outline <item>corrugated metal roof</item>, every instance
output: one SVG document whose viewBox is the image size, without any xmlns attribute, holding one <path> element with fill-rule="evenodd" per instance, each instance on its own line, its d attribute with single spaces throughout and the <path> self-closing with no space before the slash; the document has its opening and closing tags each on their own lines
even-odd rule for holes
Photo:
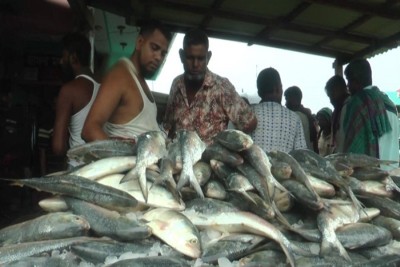
<svg viewBox="0 0 400 267">
<path fill-rule="evenodd" d="M 212 37 L 244 42 L 250 45 L 257 44 L 336 58 L 340 64 L 346 64 L 352 59 L 360 57 L 369 57 L 396 47 L 400 44 L 400 0 L 252 0 L 248 1 L 238 0 L 115 0 L 86 0 L 87 5 L 116 14 L 125 18 L 130 25 L 135 26 L 138 20 L 151 18 L 160 20 L 169 25 L 177 32 L 185 32 L 188 28 L 198 27 L 203 29 Z"/>
</svg>

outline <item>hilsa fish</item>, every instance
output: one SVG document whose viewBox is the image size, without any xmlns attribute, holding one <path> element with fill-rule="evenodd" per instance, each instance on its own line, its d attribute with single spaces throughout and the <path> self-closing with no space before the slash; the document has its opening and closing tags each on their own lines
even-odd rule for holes
<svg viewBox="0 0 400 267">
<path fill-rule="evenodd" d="M 184 130 L 180 130 L 177 134 L 177 141 L 180 145 L 182 156 L 182 169 L 177 186 L 177 189 L 180 191 L 185 184 L 189 183 L 191 185 L 198 195 L 200 197 L 204 198 L 204 195 L 200 185 L 194 173 L 193 166 L 201 159 L 202 155 L 206 148 L 206 144 L 202 141 L 196 132 Z"/>
<path fill-rule="evenodd" d="M 23 186 L 27 186 L 34 189 L 51 193 L 64 195 L 78 198 L 106 208 L 117 210 L 121 209 L 124 210 L 128 208 L 134 208 L 138 203 L 136 199 L 129 194 L 121 190 L 100 184 L 96 182 L 79 176 L 71 175 L 63 175 L 59 176 L 53 176 L 45 178 L 12 179 L 3 179 L 12 182 L 12 185 Z"/>
<path fill-rule="evenodd" d="M 201 256 L 202 251 L 199 231 L 186 216 L 176 211 L 164 208 L 156 208 L 145 213 L 141 218 L 148 222 L 146 223 L 151 229 L 153 234 L 178 251 L 187 256 L 193 258 L 197 258 Z"/>
<path fill-rule="evenodd" d="M 139 184 L 145 200 L 147 201 L 148 195 L 148 191 L 146 175 L 146 168 L 153 164 L 158 162 L 162 158 L 167 155 L 166 142 L 164 135 L 161 131 L 151 131 L 139 135 L 136 146 L 137 153 L 136 160 L 136 166 L 129 171 L 123 178 L 120 183 L 123 183 L 135 179 L 139 179 Z"/>
</svg>

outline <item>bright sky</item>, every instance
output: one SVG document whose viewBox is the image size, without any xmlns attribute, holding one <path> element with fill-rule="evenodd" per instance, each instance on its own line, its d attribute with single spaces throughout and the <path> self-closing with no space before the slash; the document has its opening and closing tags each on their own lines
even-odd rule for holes
<svg viewBox="0 0 400 267">
<path fill-rule="evenodd" d="M 250 47 L 243 43 L 210 38 L 210 48 L 212 56 L 207 68 L 219 75 L 228 78 L 235 87 L 239 94 L 248 97 L 251 103 L 258 103 L 259 99 L 256 87 L 256 79 L 259 72 L 263 69 L 269 67 L 275 68 L 280 74 L 284 90 L 293 85 L 299 86 L 303 93 L 303 105 L 311 109 L 313 113 L 324 107 L 332 107 L 325 93 L 324 88 L 327 80 L 335 74 L 332 65 L 335 59 L 286 50 L 254 45 Z M 368 59 L 372 67 L 373 83 L 385 92 L 400 90 L 400 47 Z M 178 33 L 173 43 L 162 71 L 156 81 L 147 81 L 152 90 L 168 94 L 173 79 L 178 75 L 183 73 L 183 68 L 179 58 L 178 50 L 182 47 L 183 35 Z M 285 101 L 283 96 L 282 105 Z"/>
</svg>

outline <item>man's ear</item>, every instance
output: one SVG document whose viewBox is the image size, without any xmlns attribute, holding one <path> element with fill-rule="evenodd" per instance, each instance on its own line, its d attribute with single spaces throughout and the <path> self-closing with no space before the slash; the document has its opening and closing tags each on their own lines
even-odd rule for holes
<svg viewBox="0 0 400 267">
<path fill-rule="evenodd" d="M 179 50 L 179 54 L 181 62 L 182 63 L 184 63 L 185 58 L 185 54 L 183 49 L 181 49 Z"/>
<path fill-rule="evenodd" d="M 144 39 L 142 35 L 138 35 L 136 42 L 136 46 L 135 50 L 140 50 L 144 42 Z"/>
<path fill-rule="evenodd" d="M 211 50 L 210 52 L 209 50 L 207 53 L 207 64 L 208 64 L 211 58 L 212 54 Z"/>
</svg>

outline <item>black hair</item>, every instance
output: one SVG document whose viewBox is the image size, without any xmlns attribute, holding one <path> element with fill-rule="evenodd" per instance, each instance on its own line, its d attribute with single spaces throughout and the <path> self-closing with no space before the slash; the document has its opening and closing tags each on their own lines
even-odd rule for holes
<svg viewBox="0 0 400 267">
<path fill-rule="evenodd" d="M 332 91 L 333 89 L 338 87 L 343 88 L 346 90 L 347 90 L 347 87 L 346 82 L 342 76 L 338 75 L 333 75 L 327 82 L 325 88 L 326 93 L 328 93 Z"/>
<path fill-rule="evenodd" d="M 209 46 L 209 42 L 207 34 L 202 30 L 197 28 L 195 29 L 189 30 L 185 35 L 183 41 L 183 49 L 187 48 L 188 46 L 195 45 L 205 45 L 205 46 L 208 51 Z"/>
<path fill-rule="evenodd" d="M 138 24 L 140 27 L 139 35 L 146 37 L 152 34 L 155 30 L 159 30 L 169 42 L 172 40 L 172 34 L 170 29 L 165 25 L 159 21 L 157 20 L 142 20 L 144 21 L 139 21 Z"/>
<path fill-rule="evenodd" d="M 348 65 L 345 69 L 345 74 L 347 79 L 356 80 L 362 84 L 363 86 L 367 86 L 372 84 L 372 73 L 371 68 L 369 62 L 365 59 L 356 59 L 348 64 Z"/>
<path fill-rule="evenodd" d="M 263 69 L 258 75 L 257 80 L 257 84 L 258 94 L 262 99 L 266 94 L 270 94 L 273 93 L 275 86 L 276 86 L 280 85 L 281 81 L 280 76 L 277 70 L 271 67 L 269 68 Z"/>
<path fill-rule="evenodd" d="M 299 99 L 301 102 L 302 97 L 302 93 L 301 89 L 297 86 L 292 86 L 288 88 L 287 88 L 284 93 L 284 96 L 287 97 L 291 97 Z"/>
<path fill-rule="evenodd" d="M 87 37 L 84 35 L 75 31 L 64 36 L 62 40 L 63 48 L 64 49 L 70 53 L 75 53 L 81 65 L 85 66 L 89 66 L 90 64 L 91 50 L 91 45 Z"/>
</svg>

